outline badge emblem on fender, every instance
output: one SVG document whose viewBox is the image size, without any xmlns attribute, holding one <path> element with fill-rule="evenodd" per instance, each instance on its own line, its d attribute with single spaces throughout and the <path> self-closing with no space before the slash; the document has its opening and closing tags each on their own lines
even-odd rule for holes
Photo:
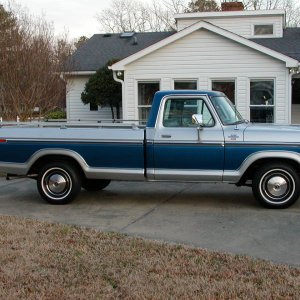
<svg viewBox="0 0 300 300">
<path fill-rule="evenodd" d="M 228 136 L 229 139 L 233 141 L 237 140 L 239 137 L 237 134 L 232 134 Z"/>
</svg>

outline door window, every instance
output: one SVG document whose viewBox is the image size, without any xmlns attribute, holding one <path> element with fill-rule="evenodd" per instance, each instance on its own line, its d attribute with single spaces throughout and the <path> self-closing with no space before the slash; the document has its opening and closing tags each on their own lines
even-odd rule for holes
<svg viewBox="0 0 300 300">
<path fill-rule="evenodd" d="M 195 126 L 192 119 L 192 114 L 202 114 L 204 126 L 208 127 L 212 127 L 215 123 L 211 113 L 208 108 L 204 100 L 205 99 L 181 99 L 175 98 L 177 99 L 168 99 L 165 104 L 165 107 L 163 117 L 163 127 L 190 127 Z"/>
</svg>

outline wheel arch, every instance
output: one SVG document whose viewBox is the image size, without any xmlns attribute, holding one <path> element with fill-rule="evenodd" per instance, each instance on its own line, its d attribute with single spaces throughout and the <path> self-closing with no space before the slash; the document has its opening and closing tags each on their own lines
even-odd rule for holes
<svg viewBox="0 0 300 300">
<path fill-rule="evenodd" d="M 255 158 L 257 159 L 252 159 L 252 161 L 245 167 L 239 180 L 236 185 L 243 185 L 245 184 L 247 180 L 252 180 L 253 176 L 258 169 L 262 166 L 271 163 L 284 163 L 289 165 L 293 167 L 296 171 L 296 172 L 300 174 L 300 156 L 298 153 L 292 152 L 275 152 L 270 153 L 266 153 L 269 155 L 260 155 Z"/>
<path fill-rule="evenodd" d="M 69 162 L 77 168 L 81 174 L 85 176 L 85 171 L 88 166 L 82 156 L 80 155 L 76 152 L 71 150 L 63 149 L 44 149 L 35 153 L 30 159 L 28 165 L 27 175 L 35 174 L 39 168 L 43 165 L 48 162 L 55 161 L 65 161 Z"/>
</svg>

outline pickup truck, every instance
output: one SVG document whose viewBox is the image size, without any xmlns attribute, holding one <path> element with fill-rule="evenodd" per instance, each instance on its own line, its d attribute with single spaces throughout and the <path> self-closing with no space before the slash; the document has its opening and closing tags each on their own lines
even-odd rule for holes
<svg viewBox="0 0 300 300">
<path fill-rule="evenodd" d="M 91 191 L 103 190 L 112 180 L 143 181 L 220 182 L 251 186 L 255 197 L 263 206 L 270 208 L 285 208 L 293 204 L 298 199 L 300 191 L 300 126 L 283 126 L 271 124 L 253 124 L 243 119 L 239 113 L 222 92 L 210 91 L 175 90 L 177 91 L 160 91 L 155 94 L 148 121 L 144 127 L 133 124 L 121 124 L 117 126 L 103 124 L 82 126 L 72 123 L 59 124 L 55 126 L 45 122 L 36 126 L 25 123 L 21 126 L 0 126 L 0 172 L 6 173 L 8 177 L 17 176 L 26 176 L 36 179 L 38 190 L 42 198 L 52 204 L 65 204 L 71 202 L 78 194 L 82 188 Z"/>
</svg>

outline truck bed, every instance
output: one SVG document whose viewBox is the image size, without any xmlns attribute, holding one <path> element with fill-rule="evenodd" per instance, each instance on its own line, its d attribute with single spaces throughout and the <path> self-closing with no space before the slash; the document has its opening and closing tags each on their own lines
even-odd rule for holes
<svg viewBox="0 0 300 300">
<path fill-rule="evenodd" d="M 71 155 L 75 155 L 82 162 L 89 177 L 95 177 L 99 178 L 99 172 L 103 171 L 107 179 L 116 179 L 127 174 L 133 174 L 128 179 L 141 179 L 144 175 L 144 129 L 135 125 L 119 124 L 81 124 L 66 123 L 62 124 L 50 124 L 46 122 L 35 124 L 13 124 L 0 127 L 0 149 L 1 153 L 0 164 L 1 169 L 13 174 L 13 170 L 18 170 L 17 174 L 20 174 L 20 167 L 23 171 L 21 173 L 27 172 L 31 165 L 31 161 L 37 156 L 44 155 L 50 155 L 54 152 L 63 154 L 67 152 Z M 25 127 L 20 131 L 20 126 Z M 133 176 L 136 172 L 137 176 Z"/>
</svg>

